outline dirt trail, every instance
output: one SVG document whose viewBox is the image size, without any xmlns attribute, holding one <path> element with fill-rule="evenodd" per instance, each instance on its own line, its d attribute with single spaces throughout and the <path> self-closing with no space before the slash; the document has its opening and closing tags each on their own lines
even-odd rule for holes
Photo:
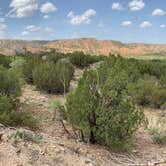
<svg viewBox="0 0 166 166">
<path fill-rule="evenodd" d="M 166 158 L 166 147 L 160 147 L 154 144 L 145 130 L 140 130 L 137 135 L 137 145 L 131 154 L 116 153 L 112 152 L 101 146 L 95 145 L 89 145 L 67 137 L 68 136 L 64 131 L 58 120 L 52 121 L 52 110 L 49 105 L 50 100 L 57 99 L 63 102 L 64 100 L 61 95 L 49 95 L 43 92 L 37 91 L 35 87 L 31 85 L 25 85 L 23 88 L 23 94 L 20 101 L 25 103 L 32 108 L 34 116 L 38 118 L 40 122 L 39 130 L 35 133 L 41 134 L 43 138 L 41 142 L 36 144 L 30 142 L 26 143 L 21 140 L 15 145 L 7 139 L 7 134 L 13 129 L 6 128 L 2 129 L 2 133 L 4 134 L 3 141 L 0 145 L 0 166 L 65 166 L 125 166 L 135 164 L 139 165 L 145 163 L 149 161 L 157 161 Z M 75 74 L 76 79 L 71 82 L 72 88 L 75 87 L 78 80 L 82 71 L 78 69 Z"/>
</svg>

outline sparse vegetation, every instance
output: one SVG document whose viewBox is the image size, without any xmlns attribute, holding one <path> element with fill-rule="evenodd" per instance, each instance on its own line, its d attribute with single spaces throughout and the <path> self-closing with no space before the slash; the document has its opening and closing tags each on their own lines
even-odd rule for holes
<svg viewBox="0 0 166 166">
<path fill-rule="evenodd" d="M 29 141 L 37 143 L 40 143 L 42 139 L 42 136 L 33 134 L 31 132 L 23 130 L 15 130 L 17 131 L 13 131 L 9 133 L 8 138 L 11 139 L 18 140 L 16 139 L 21 139 L 25 141 Z"/>
<path fill-rule="evenodd" d="M 153 119 L 150 120 L 149 130 L 155 143 L 163 145 L 166 144 L 166 129 L 165 125 L 166 121 L 166 117 L 164 113 L 160 113 L 160 115 L 159 113 L 155 120 Z"/>
</svg>

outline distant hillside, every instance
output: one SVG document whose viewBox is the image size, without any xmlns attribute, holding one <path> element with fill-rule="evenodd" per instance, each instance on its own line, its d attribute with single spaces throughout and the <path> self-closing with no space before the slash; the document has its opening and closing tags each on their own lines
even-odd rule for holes
<svg viewBox="0 0 166 166">
<path fill-rule="evenodd" d="M 122 55 L 143 55 L 147 54 L 166 55 L 166 44 L 141 44 L 139 43 L 127 44 L 116 41 L 108 40 L 97 40 L 93 38 L 82 38 L 80 39 L 61 40 L 49 41 L 34 41 L 14 40 L 0 40 L 0 52 L 1 54 L 10 55 L 14 55 L 17 53 L 24 53 L 25 51 L 29 51 L 34 53 L 44 51 L 48 51 L 52 49 L 54 49 L 58 51 L 59 52 L 64 52 L 64 53 L 76 51 L 82 51 L 86 53 L 93 54 L 102 54 L 107 55 L 110 53 L 119 53 Z"/>
</svg>

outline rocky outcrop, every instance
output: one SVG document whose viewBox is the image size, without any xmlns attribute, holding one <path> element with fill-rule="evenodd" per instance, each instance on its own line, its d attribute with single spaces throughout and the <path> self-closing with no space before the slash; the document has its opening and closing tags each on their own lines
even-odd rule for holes
<svg viewBox="0 0 166 166">
<path fill-rule="evenodd" d="M 11 40 L 0 40 L 0 52 L 1 54 L 10 55 L 14 55 L 18 53 L 24 53 L 27 51 L 31 51 L 29 52 L 36 53 L 45 51 L 49 51 L 53 49 L 59 52 L 67 53 L 70 52 L 79 51 L 83 51 L 84 53 L 102 55 L 107 55 L 110 53 L 117 53 L 123 55 L 143 55 L 147 54 L 158 55 L 166 55 L 166 44 L 146 44 L 138 43 L 130 44 L 122 43 L 117 41 L 109 40 L 97 40 L 93 38 L 82 38 L 80 39 L 61 40 L 49 41 L 31 41 Z"/>
</svg>

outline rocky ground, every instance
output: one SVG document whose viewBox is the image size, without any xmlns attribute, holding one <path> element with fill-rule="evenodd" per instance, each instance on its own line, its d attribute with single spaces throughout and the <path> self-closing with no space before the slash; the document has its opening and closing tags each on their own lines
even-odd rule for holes
<svg viewBox="0 0 166 166">
<path fill-rule="evenodd" d="M 18 141 L 10 140 L 8 137 L 13 130 L 26 130 L 28 129 L 18 128 L 0 127 L 0 133 L 3 135 L 0 144 L 0 166 L 131 166 L 138 166 L 145 165 L 153 166 L 149 163 L 153 163 L 166 159 L 166 146 L 161 146 L 154 144 L 148 132 L 143 129 L 139 130 L 136 137 L 136 145 L 134 149 L 129 153 L 117 153 L 113 152 L 109 149 L 98 145 L 91 145 L 83 143 L 78 140 L 71 138 L 64 130 L 61 124 L 57 119 L 53 121 L 52 119 L 53 115 L 53 111 L 49 104 L 51 99 L 57 99 L 64 103 L 63 96 L 53 95 L 49 95 L 43 92 L 37 91 L 35 87 L 31 85 L 25 85 L 23 88 L 23 94 L 20 99 L 22 103 L 26 103 L 27 107 L 31 108 L 35 117 L 39 120 L 39 128 L 36 132 L 29 131 L 34 134 L 38 134 L 42 136 L 42 140 L 37 143 L 20 139 L 16 140 Z M 69 131 L 73 132 L 72 131 L 69 124 L 66 122 L 65 124 Z M 83 71 L 78 71 L 74 75 L 78 77 L 79 73 Z M 73 86 L 77 85 L 75 81 L 71 82 Z M 163 162 L 160 166 L 164 166 Z"/>
</svg>

